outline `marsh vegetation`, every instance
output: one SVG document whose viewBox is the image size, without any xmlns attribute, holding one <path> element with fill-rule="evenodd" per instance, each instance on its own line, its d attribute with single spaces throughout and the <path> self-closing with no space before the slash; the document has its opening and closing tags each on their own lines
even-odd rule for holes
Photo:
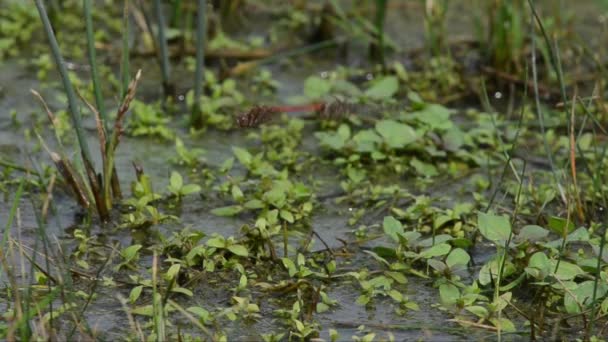
<svg viewBox="0 0 608 342">
<path fill-rule="evenodd" d="M 553 340 L 601 341 L 608 335 L 607 167 L 608 107 L 603 101 L 607 80 L 608 7 L 604 1 L 476 0 L 363 1 L 185 0 L 3 0 L 0 9 L 0 340 L 248 341 Z"/>
</svg>

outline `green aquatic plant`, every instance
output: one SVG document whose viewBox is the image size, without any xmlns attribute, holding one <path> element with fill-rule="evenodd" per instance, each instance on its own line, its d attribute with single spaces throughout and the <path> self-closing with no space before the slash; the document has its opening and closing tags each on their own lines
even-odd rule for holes
<svg viewBox="0 0 608 342">
<path fill-rule="evenodd" d="M 424 24 L 426 40 L 426 44 L 432 56 L 436 57 L 441 55 L 445 47 L 445 25 L 448 6 L 448 0 L 425 0 Z"/>
<path fill-rule="evenodd" d="M 169 184 L 167 189 L 172 195 L 176 197 L 180 200 L 184 196 L 196 193 L 201 191 L 201 187 L 196 184 L 184 184 L 182 176 L 178 172 L 174 171 L 171 174 Z"/>
<path fill-rule="evenodd" d="M 0 60 L 19 54 L 21 45 L 31 41 L 36 31 L 40 29 L 41 25 L 40 21 L 36 20 L 36 12 L 32 11 L 29 3 L 21 1 L 9 1 L 0 6 Z"/>
</svg>

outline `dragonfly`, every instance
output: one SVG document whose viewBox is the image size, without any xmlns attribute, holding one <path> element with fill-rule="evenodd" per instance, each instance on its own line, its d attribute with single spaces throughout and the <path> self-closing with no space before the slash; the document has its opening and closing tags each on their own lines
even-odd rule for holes
<svg viewBox="0 0 608 342">
<path fill-rule="evenodd" d="M 238 127 L 243 128 L 252 128 L 257 127 L 262 124 L 268 122 L 281 113 L 309 112 L 313 112 L 317 118 L 326 120 L 331 119 L 335 120 L 343 118 L 353 112 L 353 104 L 336 98 L 334 101 L 301 105 L 287 106 L 273 106 L 257 105 L 245 112 L 237 116 L 235 120 Z"/>
</svg>

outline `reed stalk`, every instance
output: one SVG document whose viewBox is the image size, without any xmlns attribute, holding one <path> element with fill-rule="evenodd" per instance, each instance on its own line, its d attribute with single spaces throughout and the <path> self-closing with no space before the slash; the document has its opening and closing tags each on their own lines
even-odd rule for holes
<svg viewBox="0 0 608 342">
<path fill-rule="evenodd" d="M 170 69 L 169 58 L 168 46 L 165 33 L 165 22 L 160 0 L 154 0 L 154 10 L 156 15 L 157 23 L 157 36 L 159 48 L 161 73 L 164 94 L 166 98 L 172 92 L 170 91 L 171 87 L 169 80 Z"/>
<path fill-rule="evenodd" d="M 194 87 L 194 98 L 191 115 L 191 123 L 194 127 L 199 128 L 202 126 L 202 115 L 200 107 L 200 102 L 203 90 L 204 72 L 205 43 L 206 29 L 206 0 L 198 0 L 197 17 L 196 44 L 196 63 Z"/>
<path fill-rule="evenodd" d="M 124 5 L 123 13 L 122 34 L 121 60 L 120 71 L 120 94 L 121 98 L 125 98 L 130 81 L 130 59 L 129 42 L 128 42 L 130 30 L 129 19 L 128 5 L 129 1 L 125 0 Z"/>
<path fill-rule="evenodd" d="M 376 9 L 376 13 L 375 24 L 377 36 L 377 43 L 379 51 L 378 52 L 378 58 L 384 69 L 385 67 L 385 60 L 384 29 L 386 12 L 388 0 L 375 0 Z"/>
<path fill-rule="evenodd" d="M 35 0 L 35 4 L 42 22 L 44 30 L 50 45 L 51 51 L 61 77 L 64 88 L 67 96 L 70 115 L 74 126 L 82 155 L 86 162 L 93 166 L 94 165 L 86 139 L 79 108 L 77 104 L 75 92 L 70 80 L 67 69 L 64 64 L 58 44 L 52 27 L 42 0 Z"/>
<path fill-rule="evenodd" d="M 95 100 L 98 112 L 99 112 L 102 125 L 106 132 L 108 131 L 108 121 L 104 101 L 103 102 L 102 90 L 97 67 L 94 32 L 93 29 L 91 0 L 83 0 L 83 7 L 85 19 L 87 42 L 87 51 L 91 73 Z"/>
</svg>

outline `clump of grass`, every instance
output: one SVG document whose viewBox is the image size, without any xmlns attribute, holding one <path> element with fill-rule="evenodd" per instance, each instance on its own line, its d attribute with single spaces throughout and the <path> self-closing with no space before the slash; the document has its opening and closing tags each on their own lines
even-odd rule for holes
<svg viewBox="0 0 608 342">
<path fill-rule="evenodd" d="M 63 61 L 55 35 L 44 6 L 41 0 L 37 0 L 36 5 L 56 63 L 57 68 L 61 76 L 68 100 L 70 115 L 77 135 L 85 173 L 88 180 L 88 188 L 85 188 L 85 183 L 80 174 L 74 170 L 73 165 L 65 153 L 57 154 L 49 150 L 52 158 L 60 172 L 75 193 L 80 205 L 88 209 L 91 203 L 95 203 L 98 214 L 103 221 L 108 221 L 113 198 L 120 198 L 121 194 L 114 165 L 114 156 L 122 131 L 123 122 L 136 91 L 138 81 L 141 75 L 141 69 L 126 89 L 122 102 L 118 110 L 113 129 L 109 131 L 100 111 L 91 105 L 86 103 L 95 115 L 97 122 L 98 135 L 103 163 L 103 167 L 101 175 L 97 172 L 86 140 L 79 107 L 76 101 L 76 95 Z M 52 123 L 54 116 L 42 98 L 38 94 L 34 93 L 42 102 Z M 94 56 L 89 49 L 90 62 L 94 64 Z M 85 5 L 85 12 L 89 12 L 90 16 L 90 7 Z M 92 22 L 89 26 L 92 36 Z M 128 54 L 128 51 L 123 51 L 123 54 Z M 101 87 L 98 82 L 97 87 Z"/>
<path fill-rule="evenodd" d="M 445 22 L 448 3 L 447 0 L 425 0 L 425 8 L 424 23 L 427 46 L 432 56 L 440 56 L 445 42 Z"/>
<path fill-rule="evenodd" d="M 525 47 L 525 24 L 526 8 L 524 0 L 499 0 L 479 3 L 478 7 L 484 10 L 482 15 L 486 20 L 485 26 L 482 22 L 481 16 L 477 18 L 477 24 L 478 40 L 481 44 L 486 58 L 494 68 L 504 71 L 509 72 L 521 71 L 521 62 Z"/>
<path fill-rule="evenodd" d="M 384 29 L 386 16 L 386 12 L 388 0 L 375 0 L 375 18 L 374 23 L 376 32 L 375 32 L 377 40 L 376 39 L 375 45 L 377 53 L 376 58 L 379 63 L 385 68 L 385 31 Z"/>
</svg>

